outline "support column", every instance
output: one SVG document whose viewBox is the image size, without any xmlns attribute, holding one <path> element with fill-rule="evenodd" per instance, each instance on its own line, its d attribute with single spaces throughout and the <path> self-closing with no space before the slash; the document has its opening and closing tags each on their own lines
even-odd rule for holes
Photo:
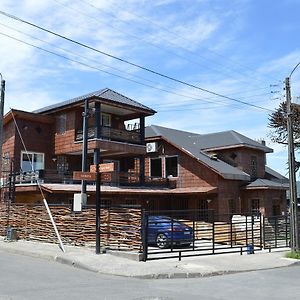
<svg viewBox="0 0 300 300">
<path fill-rule="evenodd" d="M 144 146 L 145 142 L 145 116 L 140 116 L 140 128 L 141 144 L 143 144 Z"/>
<path fill-rule="evenodd" d="M 100 139 L 101 137 L 101 103 L 99 102 L 95 102 L 95 138 Z"/>
<path fill-rule="evenodd" d="M 83 121 L 83 135 L 82 154 L 82 172 L 87 172 L 87 165 L 88 145 L 88 126 L 89 108 L 89 104 L 88 100 L 85 100 L 84 104 Z M 87 199 L 86 190 L 87 192 L 86 185 L 86 181 L 82 180 L 81 186 L 82 186 L 81 190 L 82 198 L 82 204 L 85 205 L 87 204 Z"/>
<path fill-rule="evenodd" d="M 93 162 L 96 166 L 96 254 L 100 254 L 100 230 L 101 218 L 100 220 L 101 213 L 100 208 L 101 210 L 101 175 L 99 171 L 100 155 L 100 150 L 98 149 L 94 149 L 94 155 Z"/>
<path fill-rule="evenodd" d="M 140 179 L 140 184 L 141 186 L 145 185 L 145 156 L 140 156 L 139 159 L 140 175 L 139 173 Z"/>
<path fill-rule="evenodd" d="M 144 185 L 145 183 L 145 155 L 139 157 L 140 171 L 140 185 Z M 141 144 L 144 145 L 145 145 L 145 116 L 141 115 L 140 118 L 140 130 Z"/>
</svg>

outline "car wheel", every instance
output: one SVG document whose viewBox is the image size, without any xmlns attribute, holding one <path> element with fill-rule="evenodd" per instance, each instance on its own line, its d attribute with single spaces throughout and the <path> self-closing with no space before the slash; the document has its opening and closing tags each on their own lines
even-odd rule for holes
<svg viewBox="0 0 300 300">
<path fill-rule="evenodd" d="M 156 240 L 156 244 L 158 248 L 163 249 L 168 247 L 168 239 L 166 235 L 162 233 L 159 233 L 157 236 Z"/>
</svg>

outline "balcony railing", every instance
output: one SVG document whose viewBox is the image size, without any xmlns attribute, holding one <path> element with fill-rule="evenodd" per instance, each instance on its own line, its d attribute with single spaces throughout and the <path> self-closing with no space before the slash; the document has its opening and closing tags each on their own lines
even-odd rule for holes
<svg viewBox="0 0 300 300">
<path fill-rule="evenodd" d="M 141 135 L 139 129 L 137 130 L 133 130 L 117 129 L 109 127 L 101 126 L 100 129 L 100 138 L 103 139 L 114 141 L 125 142 L 136 144 L 141 144 Z M 96 133 L 97 129 L 96 127 L 92 127 L 88 128 L 88 139 L 92 139 L 96 137 Z M 78 129 L 77 131 L 76 129 L 75 140 L 78 141 L 82 141 L 83 139 L 83 131 L 82 129 Z"/>
<path fill-rule="evenodd" d="M 146 176 L 143 184 L 141 184 L 140 174 L 135 172 L 112 172 L 108 173 L 101 173 L 101 185 L 118 186 L 125 186 L 138 187 L 142 185 L 149 187 L 155 187 L 174 188 L 173 184 L 167 178 L 153 177 Z M 45 170 L 21 173 L 15 173 L 15 183 L 18 184 L 30 183 L 33 184 L 38 181 L 41 183 L 62 183 L 64 184 L 73 183 L 75 184 L 81 182 L 73 179 L 72 172 L 68 172 L 61 174 L 58 173 L 57 170 L 52 170 L 49 169 Z"/>
</svg>

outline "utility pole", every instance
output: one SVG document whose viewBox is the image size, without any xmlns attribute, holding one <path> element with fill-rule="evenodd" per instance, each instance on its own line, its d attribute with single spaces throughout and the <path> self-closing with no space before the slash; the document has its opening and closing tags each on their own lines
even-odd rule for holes
<svg viewBox="0 0 300 300">
<path fill-rule="evenodd" d="M 3 173 L 3 151 L 2 149 L 4 137 L 3 136 L 3 127 L 4 109 L 4 105 L 5 87 L 5 79 L 4 81 L 2 75 L 0 72 L 1 80 L 1 91 L 0 110 L 0 171 L 1 177 L 3 176 L 2 171 Z"/>
<path fill-rule="evenodd" d="M 288 152 L 289 174 L 289 182 L 290 204 L 290 225 L 291 247 L 291 251 L 299 251 L 299 243 L 298 220 L 298 212 L 296 182 L 295 156 L 294 149 L 293 121 L 293 118 L 291 104 L 290 78 L 291 77 L 287 77 L 285 80 L 286 99 L 287 107 L 287 118 L 288 140 Z"/>
</svg>

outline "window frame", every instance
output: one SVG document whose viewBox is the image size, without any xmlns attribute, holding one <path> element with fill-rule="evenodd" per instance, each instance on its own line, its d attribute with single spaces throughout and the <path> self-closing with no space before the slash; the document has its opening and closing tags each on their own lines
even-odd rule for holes
<svg viewBox="0 0 300 300">
<path fill-rule="evenodd" d="M 66 113 L 65 113 L 58 115 L 56 118 L 56 133 L 60 135 L 61 135 L 65 134 L 67 125 L 67 117 Z"/>
<path fill-rule="evenodd" d="M 34 171 L 34 172 L 38 170 L 44 170 L 45 168 L 45 153 L 40 152 L 28 151 L 21 151 L 20 164 L 20 169 L 24 172 L 30 172 Z M 30 170 L 24 170 L 23 167 L 23 155 L 27 155 L 25 156 L 29 157 L 27 156 L 32 155 L 31 161 L 30 164 Z M 36 169 L 35 166 L 35 158 L 34 160 L 35 155 L 40 155 L 42 156 L 42 160 L 41 165 L 42 163 L 42 168 L 40 168 Z M 29 163 L 29 160 L 28 161 Z"/>
<path fill-rule="evenodd" d="M 164 177 L 167 178 L 170 176 L 172 176 L 176 178 L 179 177 L 179 159 L 178 155 L 173 155 L 171 156 L 165 156 L 164 159 Z M 172 158 L 176 158 L 177 162 L 176 168 L 177 168 L 176 174 L 177 172 L 176 176 L 172 175 L 173 174 L 167 175 L 167 160 L 170 159 L 174 159 Z"/>
<path fill-rule="evenodd" d="M 111 114 L 106 113 L 102 113 L 101 111 L 101 126 L 106 127 L 111 127 L 111 121 L 112 117 Z M 108 117 L 108 123 L 106 124 L 104 124 L 104 117 Z"/>
</svg>

